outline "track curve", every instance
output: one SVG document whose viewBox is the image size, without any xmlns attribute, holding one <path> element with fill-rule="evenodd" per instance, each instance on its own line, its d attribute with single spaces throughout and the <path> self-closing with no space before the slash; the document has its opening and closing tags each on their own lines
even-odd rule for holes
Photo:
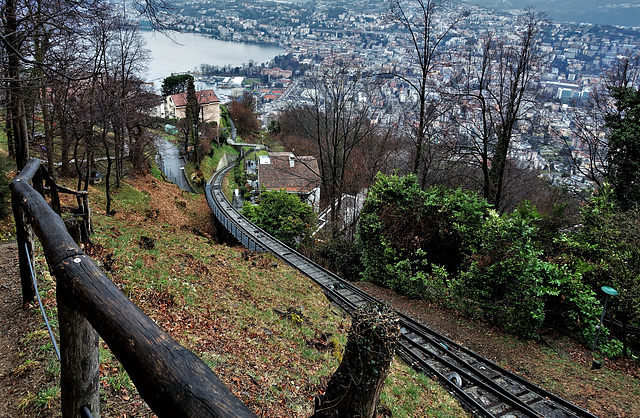
<svg viewBox="0 0 640 418">
<path fill-rule="evenodd" d="M 398 312 L 401 322 L 401 336 L 397 350 L 398 355 L 415 369 L 434 377 L 459 399 L 462 404 L 476 416 L 491 417 L 581 417 L 596 418 L 593 414 L 549 392 L 467 349 L 409 317 Z M 269 251 L 284 262 L 299 270 L 321 286 L 328 298 L 348 313 L 364 303 L 382 303 L 368 294 L 285 245 L 249 221 L 232 206 L 221 191 L 222 179 L 233 166 L 229 166 L 214 175 L 206 187 L 206 197 L 210 207 L 221 224 L 246 247 L 254 251 Z"/>
</svg>

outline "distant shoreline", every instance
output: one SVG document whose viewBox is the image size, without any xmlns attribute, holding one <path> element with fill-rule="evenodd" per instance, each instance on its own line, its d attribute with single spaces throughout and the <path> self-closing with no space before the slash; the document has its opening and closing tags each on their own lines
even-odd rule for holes
<svg viewBox="0 0 640 418">
<path fill-rule="evenodd" d="M 627 0 L 617 2 L 598 0 L 565 1 L 560 4 L 546 0 L 513 0 L 506 2 L 502 0 L 459 0 L 463 4 L 468 4 L 491 10 L 502 12 L 513 10 L 523 10 L 530 8 L 547 14 L 550 20 L 558 24 L 591 25 L 621 27 L 640 31 L 640 3 L 633 4 Z M 506 7 L 505 3 L 510 3 Z"/>
<path fill-rule="evenodd" d="M 243 44 L 259 46 L 272 47 L 277 47 L 282 49 L 286 49 L 283 46 L 276 42 L 266 42 L 248 41 L 244 40 L 240 41 L 235 41 L 231 39 L 226 39 L 214 36 L 210 33 L 206 33 L 194 31 L 181 30 L 168 27 L 166 31 L 172 32 L 176 32 L 182 34 L 197 35 L 205 38 L 219 41 L 224 42 L 230 42 L 239 44 Z M 161 31 L 150 29 L 146 26 L 142 26 L 141 29 L 144 32 L 152 32 L 158 34 L 158 36 L 164 36 Z"/>
</svg>

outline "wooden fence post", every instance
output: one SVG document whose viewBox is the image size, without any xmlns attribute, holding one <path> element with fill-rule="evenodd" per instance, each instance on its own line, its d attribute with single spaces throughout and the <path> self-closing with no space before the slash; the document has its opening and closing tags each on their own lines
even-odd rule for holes
<svg viewBox="0 0 640 418">
<path fill-rule="evenodd" d="M 63 418 L 79 418 L 82 406 L 87 406 L 95 418 L 99 418 L 99 337 L 97 332 L 78 310 L 75 304 L 62 288 L 58 285 L 57 292 L 57 301 L 60 336 L 61 374 L 61 408 Z"/>
<path fill-rule="evenodd" d="M 21 205 L 19 201 L 20 198 L 18 194 L 12 190 L 11 195 L 12 203 L 12 207 L 16 228 L 16 238 L 18 246 L 20 273 L 22 292 L 22 303 L 25 305 L 35 300 L 35 289 L 32 281 L 31 270 L 34 265 L 28 261 L 33 259 L 33 231 L 31 225 L 27 222 Z"/>
</svg>

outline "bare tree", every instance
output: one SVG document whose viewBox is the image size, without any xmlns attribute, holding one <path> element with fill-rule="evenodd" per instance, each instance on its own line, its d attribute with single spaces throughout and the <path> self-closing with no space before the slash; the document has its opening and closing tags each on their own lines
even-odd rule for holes
<svg viewBox="0 0 640 418">
<path fill-rule="evenodd" d="M 28 126 L 27 121 L 31 119 L 31 115 L 27 115 L 25 108 L 27 97 L 35 95 L 34 87 L 39 90 L 39 95 L 43 112 L 48 113 L 50 104 L 46 94 L 48 86 L 44 81 L 59 78 L 73 80 L 82 77 L 86 78 L 88 74 L 80 75 L 69 72 L 68 61 L 59 61 L 60 56 L 66 59 L 70 56 L 64 49 L 72 44 L 87 46 L 85 40 L 97 17 L 109 11 L 111 3 L 104 0 L 59 0 L 55 1 L 33 0 L 6 0 L 0 4 L 0 62 L 3 66 L 6 112 L 8 116 L 6 125 L 10 149 L 15 157 L 17 168 L 21 170 L 29 158 Z M 135 9 L 150 20 L 153 26 L 162 29 L 157 19 L 159 12 L 171 9 L 164 0 L 136 0 L 132 3 Z M 47 150 L 50 159 L 54 156 L 51 138 L 52 132 L 45 132 L 48 146 Z M 82 48 L 72 46 L 69 51 L 75 51 L 81 60 L 87 58 Z M 52 129 L 48 115 L 43 115 L 46 129 Z"/>
<path fill-rule="evenodd" d="M 237 130 L 237 134 L 246 139 L 254 136 L 260 130 L 260 123 L 256 116 L 256 99 L 250 92 L 244 92 L 241 98 L 233 100 L 229 108 L 229 115 L 234 122 Z"/>
<path fill-rule="evenodd" d="M 95 118 L 89 117 L 87 127 L 91 127 L 92 132 L 87 134 L 87 138 L 99 131 L 98 147 L 91 150 L 99 152 L 106 163 L 105 183 L 107 199 L 107 212 L 110 212 L 111 199 L 110 192 L 112 184 L 118 188 L 120 179 L 124 176 L 124 161 L 132 152 L 144 152 L 144 146 L 139 141 L 145 140 L 142 130 L 145 118 L 143 113 L 153 106 L 150 96 L 138 75 L 145 67 L 148 57 L 148 53 L 137 28 L 124 21 L 119 17 L 107 17 L 97 29 L 95 33 L 96 49 L 102 51 L 91 81 L 91 88 L 88 92 L 91 103 L 90 107 L 95 110 Z M 97 163 L 89 158 L 85 170 L 92 171 L 97 168 Z M 139 163 L 142 156 L 135 154 L 134 159 Z"/>
<path fill-rule="evenodd" d="M 528 10 L 519 19 L 516 25 L 515 39 L 496 39 L 492 33 L 485 34 L 479 43 L 471 44 L 468 53 L 465 80 L 460 83 L 462 107 L 459 114 L 454 115 L 465 150 L 466 157 L 480 168 L 481 172 L 480 184 L 485 198 L 497 208 L 501 206 L 513 135 L 519 122 L 523 117 L 536 103 L 534 95 L 538 87 L 538 80 L 544 66 L 543 57 L 539 49 L 539 35 L 545 23 L 544 16 Z"/>
<path fill-rule="evenodd" d="M 334 61 L 306 76 L 305 81 L 305 91 L 306 103 L 288 109 L 286 119 L 282 119 L 282 135 L 289 149 L 297 153 L 305 152 L 316 157 L 318 164 L 323 204 L 330 207 L 330 222 L 331 234 L 335 236 L 340 233 L 338 218 L 341 212 L 342 195 L 347 192 L 353 192 L 358 182 L 352 177 L 358 170 L 354 165 L 357 156 L 362 157 L 363 148 L 369 147 L 369 152 L 376 152 L 375 158 L 382 162 L 386 161 L 389 152 L 385 145 L 391 138 L 391 126 L 385 127 L 373 121 L 374 106 L 379 90 L 374 80 L 362 73 L 359 68 L 350 66 L 341 61 Z M 292 137 L 297 137 L 298 141 L 291 141 Z M 361 158 L 357 158 L 360 162 L 367 163 Z"/>
<path fill-rule="evenodd" d="M 570 113 L 571 121 L 571 136 L 561 135 L 568 151 L 570 163 L 576 171 L 592 182 L 596 188 L 600 188 L 603 184 L 606 175 L 607 131 L 603 110 L 606 106 L 606 93 L 600 90 L 595 90 L 584 106 L 573 107 Z"/>
<path fill-rule="evenodd" d="M 22 170 L 28 161 L 30 156 L 29 143 L 28 120 L 33 122 L 36 110 L 35 97 L 38 93 L 42 94 L 46 87 L 42 82 L 45 74 L 60 74 L 52 54 L 53 38 L 60 34 L 77 33 L 84 27 L 79 22 L 88 15 L 88 11 L 94 12 L 93 1 L 81 3 L 67 0 L 53 1 L 8 0 L 0 3 L 0 63 L 3 67 L 4 104 L 7 117 L 6 125 L 9 148 L 13 153 L 17 169 Z M 28 260 L 33 260 L 33 238 L 30 226 L 26 223 L 22 209 L 17 200 L 13 199 L 12 204 L 18 241 L 27 245 L 20 245 L 19 252 L 22 279 L 29 281 Z M 35 294 L 28 295 L 22 297 L 25 303 Z M 41 105 L 47 106 L 46 101 L 41 101 Z M 32 105 L 27 109 L 27 102 Z M 99 11 L 101 7 L 94 7 Z"/>
<path fill-rule="evenodd" d="M 146 48 L 139 27 L 118 17 L 115 19 L 113 40 L 107 52 L 109 67 L 113 81 L 116 86 L 117 107 L 112 124 L 115 141 L 116 187 L 124 174 L 124 160 L 134 151 L 142 151 L 140 147 L 133 145 L 136 139 L 142 140 L 140 125 L 146 125 L 144 114 L 155 104 L 148 102 L 149 95 L 141 77 L 146 68 L 150 58 L 150 52 Z M 136 155 L 131 159 L 140 163 L 141 159 Z"/>
<path fill-rule="evenodd" d="M 445 0 L 392 0 L 388 16 L 389 20 L 398 24 L 408 35 L 411 47 L 408 52 L 418 67 L 417 73 L 403 69 L 390 73 L 410 87 L 411 92 L 405 126 L 410 127 L 410 137 L 415 151 L 413 156 L 412 171 L 416 174 L 422 173 L 423 182 L 426 181 L 426 172 L 429 170 L 434 152 L 431 148 L 442 136 L 436 121 L 449 111 L 449 104 L 441 90 L 441 81 L 435 78 L 437 70 L 449 62 L 442 42 L 451 34 L 455 27 L 466 15 L 465 13 L 453 15 L 450 19 L 443 14 Z"/>
<path fill-rule="evenodd" d="M 620 141 L 610 140 L 615 127 L 621 127 L 619 122 L 624 120 L 628 122 L 633 121 L 634 110 L 633 98 L 640 85 L 640 56 L 628 54 L 619 58 L 609 71 L 605 72 L 603 83 L 592 92 L 586 105 L 573 108 L 571 114 L 571 137 L 563 136 L 565 144 L 569 151 L 571 162 L 575 170 L 593 183 L 596 188 L 601 188 L 605 181 L 610 181 L 617 175 L 613 174 L 619 169 L 620 156 L 624 159 L 633 154 L 633 140 L 625 139 L 622 147 Z M 629 167 L 628 173 L 637 172 L 635 168 Z M 635 180 L 628 183 L 633 184 Z"/>
</svg>

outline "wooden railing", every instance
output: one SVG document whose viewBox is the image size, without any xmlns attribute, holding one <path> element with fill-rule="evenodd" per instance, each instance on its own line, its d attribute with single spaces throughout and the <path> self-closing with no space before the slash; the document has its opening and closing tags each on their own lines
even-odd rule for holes
<svg viewBox="0 0 640 418">
<path fill-rule="evenodd" d="M 33 158 L 10 184 L 13 202 L 19 202 L 16 221 L 19 248 L 29 248 L 30 234 L 28 230 L 30 225 L 41 243 L 49 268 L 56 279 L 61 353 L 61 404 L 63 417 L 78 417 L 82 408 L 87 407 L 95 417 L 99 415 L 99 367 L 98 334 L 122 364 L 145 401 L 159 417 L 246 417 L 255 416 L 250 409 L 231 393 L 204 362 L 169 336 L 121 292 L 89 256 L 83 252 L 69 234 L 60 216 L 53 211 L 45 197 L 45 184 L 53 205 L 59 204 L 58 190 L 39 160 Z M 22 277 L 24 301 L 33 290 Z M 28 264 L 24 270 L 30 271 Z"/>
</svg>

